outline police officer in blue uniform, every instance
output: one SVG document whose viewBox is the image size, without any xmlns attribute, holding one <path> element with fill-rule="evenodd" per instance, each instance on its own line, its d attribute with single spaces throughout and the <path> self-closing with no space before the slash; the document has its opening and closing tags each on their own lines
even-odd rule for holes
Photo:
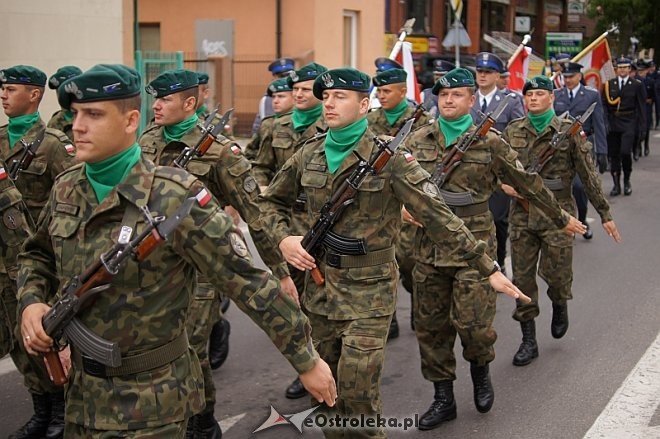
<svg viewBox="0 0 660 439">
<path fill-rule="evenodd" d="M 563 67 L 563 77 L 564 87 L 554 90 L 554 109 L 556 114 L 560 115 L 567 112 L 574 118 L 581 116 L 592 104 L 597 103 L 594 112 L 584 123 L 583 130 L 592 144 L 595 152 L 600 173 L 604 173 L 607 166 L 607 144 L 605 120 L 600 95 L 596 89 L 582 85 L 582 64 L 569 62 Z M 587 225 L 587 232 L 582 236 L 586 239 L 592 239 L 593 233 L 586 220 L 588 205 L 588 199 L 581 181 L 576 174 L 573 184 L 573 194 L 577 204 L 578 218 L 582 223 Z"/>
<path fill-rule="evenodd" d="M 437 101 L 438 103 L 438 96 L 432 93 L 432 87 L 424 89 L 421 93 L 423 105 L 427 110 L 430 117 L 436 118 L 438 114 Z M 435 59 L 433 62 L 433 74 L 434 84 L 447 73 L 457 67 L 452 63 L 442 59 Z"/>
<path fill-rule="evenodd" d="M 641 82 L 631 77 L 631 59 L 622 56 L 616 60 L 616 69 L 617 77 L 611 79 L 605 83 L 602 99 L 609 131 L 607 135 L 608 153 L 611 164 L 611 172 L 614 184 L 609 196 L 618 196 L 621 192 L 621 175 L 623 170 L 624 184 L 624 195 L 632 195 L 632 186 L 630 181 L 632 170 L 632 155 L 636 137 L 640 126 L 645 126 L 646 122 L 645 103 L 645 89 Z"/>
<path fill-rule="evenodd" d="M 479 88 L 475 94 L 476 98 L 473 106 L 470 111 L 471 116 L 476 124 L 480 123 L 484 115 L 494 111 L 508 93 L 497 89 L 497 83 L 501 72 L 505 70 L 505 66 L 502 60 L 493 53 L 481 52 L 476 56 L 476 81 Z M 504 268 L 506 253 L 506 242 L 508 238 L 508 222 L 510 198 L 499 189 L 489 198 L 489 207 L 495 221 L 497 244 L 497 262 Z M 525 115 L 522 100 L 517 97 L 512 99 L 507 107 L 496 121 L 494 128 L 502 132 L 509 122 Z"/>
<path fill-rule="evenodd" d="M 268 65 L 268 69 L 271 73 L 274 79 L 282 78 L 288 76 L 290 72 L 295 71 L 295 61 L 290 58 L 278 58 Z M 272 98 L 266 94 L 260 99 L 259 108 L 252 126 L 252 136 L 257 133 L 263 119 L 274 114 L 272 106 Z"/>
</svg>

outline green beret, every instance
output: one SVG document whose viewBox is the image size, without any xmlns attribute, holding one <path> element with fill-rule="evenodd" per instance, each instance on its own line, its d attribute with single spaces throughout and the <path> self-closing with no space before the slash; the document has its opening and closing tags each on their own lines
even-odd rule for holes
<svg viewBox="0 0 660 439">
<path fill-rule="evenodd" d="M 288 78 L 281 78 L 271 82 L 267 90 L 267 95 L 272 97 L 273 93 L 284 92 L 291 92 L 292 90 L 291 86 L 289 85 Z"/>
<path fill-rule="evenodd" d="M 437 80 L 432 89 L 433 95 L 438 95 L 441 89 L 448 88 L 475 87 L 475 82 L 474 77 L 469 70 L 462 68 L 454 68 L 441 78 Z"/>
<path fill-rule="evenodd" d="M 55 74 L 50 77 L 48 81 L 48 85 L 50 89 L 56 89 L 66 80 L 72 77 L 80 75 L 82 72 L 82 70 L 76 66 L 63 66 L 58 69 Z"/>
<path fill-rule="evenodd" d="M 552 92 L 554 87 L 552 82 L 549 77 L 543 76 L 536 76 L 528 81 L 527 80 L 523 88 L 523 96 L 529 90 L 546 90 Z"/>
<path fill-rule="evenodd" d="M 116 64 L 98 64 L 80 75 L 65 80 L 57 89 L 58 99 L 60 106 L 65 109 L 70 109 L 72 102 L 92 102 L 123 99 L 140 95 L 141 78 L 137 71 L 127 66 Z"/>
<path fill-rule="evenodd" d="M 209 80 L 209 76 L 207 73 L 201 72 L 197 72 L 198 80 L 199 85 L 203 85 L 208 84 Z"/>
<path fill-rule="evenodd" d="M 36 67 L 24 65 L 17 65 L 12 67 L 0 70 L 0 82 L 3 84 L 13 84 L 32 85 L 42 87 L 44 87 L 46 83 L 47 77 L 45 73 Z"/>
<path fill-rule="evenodd" d="M 316 79 L 320 75 L 328 70 L 325 66 L 315 63 L 311 63 L 304 66 L 298 70 L 290 72 L 290 74 L 288 78 L 289 82 L 289 86 L 292 87 L 295 83 L 307 81 Z"/>
<path fill-rule="evenodd" d="M 313 87 L 313 93 L 316 98 L 322 100 L 323 91 L 327 89 L 336 89 L 351 90 L 359 92 L 369 92 L 371 82 L 370 78 L 367 74 L 352 68 L 340 68 L 327 71 L 315 79 Z"/>
<path fill-rule="evenodd" d="M 144 90 L 155 98 L 159 98 L 183 91 L 198 86 L 199 84 L 198 74 L 189 70 L 181 69 L 174 70 L 169 70 L 162 73 L 148 84 Z"/>
<path fill-rule="evenodd" d="M 407 77 L 407 73 L 404 69 L 394 68 L 384 71 L 380 72 L 374 77 L 372 81 L 374 86 L 378 87 L 381 86 L 399 83 L 406 83 Z"/>
</svg>

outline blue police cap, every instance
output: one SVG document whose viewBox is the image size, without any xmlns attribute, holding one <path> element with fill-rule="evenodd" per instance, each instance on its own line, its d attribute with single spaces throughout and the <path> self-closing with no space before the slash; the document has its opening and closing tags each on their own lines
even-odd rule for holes
<svg viewBox="0 0 660 439">
<path fill-rule="evenodd" d="M 440 73 L 445 74 L 452 70 L 456 68 L 456 66 L 452 63 L 448 61 L 441 59 L 437 59 L 433 61 L 433 72 L 436 73 Z"/>
<path fill-rule="evenodd" d="M 269 64 L 268 69 L 272 74 L 278 74 L 295 70 L 295 61 L 290 58 L 279 58 Z"/>
<path fill-rule="evenodd" d="M 375 60 L 375 64 L 378 73 L 386 71 L 395 68 L 400 69 L 404 68 L 397 62 L 391 59 L 384 57 L 380 57 Z"/>
<path fill-rule="evenodd" d="M 570 54 L 566 53 L 559 53 L 555 56 L 556 62 L 557 62 L 561 63 L 570 61 L 571 57 Z"/>
<path fill-rule="evenodd" d="M 584 67 L 581 64 L 572 62 L 568 62 L 563 68 L 563 72 L 562 70 L 563 75 L 569 75 L 567 76 L 573 75 L 579 73 L 581 73 L 581 69 Z"/>
<path fill-rule="evenodd" d="M 475 64 L 476 70 L 488 70 L 498 72 L 502 72 L 504 69 L 504 63 L 499 57 L 492 53 L 486 52 L 482 52 L 477 55 Z"/>
<path fill-rule="evenodd" d="M 622 67 L 631 66 L 632 64 L 632 60 L 622 55 L 616 60 L 616 65 L 617 67 L 621 66 Z"/>
</svg>

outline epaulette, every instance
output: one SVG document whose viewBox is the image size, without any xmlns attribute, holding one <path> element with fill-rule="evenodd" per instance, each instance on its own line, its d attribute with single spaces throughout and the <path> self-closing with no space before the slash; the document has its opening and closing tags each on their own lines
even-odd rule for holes
<svg viewBox="0 0 660 439">
<path fill-rule="evenodd" d="M 586 85 L 583 87 L 587 90 L 592 91 L 598 93 L 598 90 L 595 88 L 591 86 L 587 85 Z"/>
<path fill-rule="evenodd" d="M 66 176 L 72 173 L 72 172 L 80 170 L 84 165 L 84 162 L 82 162 L 74 165 L 64 170 L 56 176 L 55 181 L 56 182 L 61 180 Z"/>
<path fill-rule="evenodd" d="M 501 136 L 502 132 L 493 127 L 492 126 L 489 130 L 489 132 L 491 132 L 497 135 L 497 136 Z"/>
<path fill-rule="evenodd" d="M 175 167 L 165 166 L 156 166 L 154 173 L 155 177 L 162 178 L 166 180 L 174 182 L 178 184 L 187 190 L 191 187 L 194 182 L 198 179 L 192 175 L 188 172 L 186 170 Z"/>
<path fill-rule="evenodd" d="M 141 134 L 143 135 L 147 133 L 162 127 L 159 125 L 157 125 L 152 121 L 146 128 L 144 132 Z"/>
<path fill-rule="evenodd" d="M 431 118 L 428 122 L 415 127 L 414 124 L 409 136 L 414 134 L 421 130 L 427 129 L 433 126 L 437 119 Z"/>
<path fill-rule="evenodd" d="M 65 133 L 57 129 L 48 127 L 45 129 L 45 133 L 52 136 L 56 137 L 59 141 L 65 144 L 70 144 L 72 141 Z"/>
<path fill-rule="evenodd" d="M 521 122 L 525 120 L 527 116 L 522 116 L 522 117 L 511 120 L 508 125 L 512 125 L 510 124 Z"/>
<path fill-rule="evenodd" d="M 302 144 L 302 146 L 304 146 L 315 142 L 323 139 L 324 140 L 327 135 L 327 131 L 323 132 L 319 132 L 317 133 L 313 136 L 305 140 Z"/>
<path fill-rule="evenodd" d="M 276 115 L 274 114 L 272 115 L 271 115 L 261 118 L 262 122 L 269 119 L 275 118 Z"/>
</svg>

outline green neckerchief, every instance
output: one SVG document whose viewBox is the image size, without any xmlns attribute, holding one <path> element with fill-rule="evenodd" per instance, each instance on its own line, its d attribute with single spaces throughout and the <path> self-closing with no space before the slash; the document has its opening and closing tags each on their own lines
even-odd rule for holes
<svg viewBox="0 0 660 439">
<path fill-rule="evenodd" d="M 70 122 L 73 120 L 73 113 L 69 110 L 64 110 L 63 112 L 63 116 L 65 120 L 65 121 Z"/>
<path fill-rule="evenodd" d="M 25 135 L 30 129 L 40 118 L 39 112 L 33 113 L 15 117 L 8 117 L 8 133 L 10 150 L 12 149 L 17 141 L 24 137 Z"/>
<path fill-rule="evenodd" d="M 186 119 L 175 124 L 169 126 L 165 126 L 163 132 L 165 139 L 168 143 L 180 140 L 192 127 L 196 126 L 199 119 L 197 114 L 193 114 L 193 115 Z"/>
<path fill-rule="evenodd" d="M 546 129 L 551 122 L 555 114 L 553 107 L 550 107 L 549 109 L 541 114 L 535 115 L 530 112 L 529 111 L 527 115 L 531 124 L 539 134 Z"/>
<path fill-rule="evenodd" d="M 325 150 L 328 167 L 331 173 L 336 172 L 345 158 L 350 154 L 354 147 L 367 130 L 368 124 L 366 117 L 363 117 L 355 122 L 340 129 L 329 129 L 325 141 Z"/>
<path fill-rule="evenodd" d="M 301 132 L 314 123 L 321 116 L 322 112 L 322 103 L 312 108 L 305 110 L 300 110 L 296 108 L 293 109 L 292 117 L 293 127 L 296 132 Z"/>
<path fill-rule="evenodd" d="M 208 109 L 207 108 L 205 104 L 202 105 L 196 110 L 196 114 L 198 117 L 202 117 L 205 113 L 206 114 Z"/>
<path fill-rule="evenodd" d="M 135 164 L 139 161 L 141 152 L 140 146 L 136 143 L 130 147 L 113 156 L 96 163 L 85 163 L 84 167 L 86 175 L 96 195 L 98 202 L 101 203 L 112 189 L 125 179 Z"/>
<path fill-rule="evenodd" d="M 384 109 L 385 116 L 390 126 L 393 126 L 408 108 L 408 101 L 404 98 L 398 105 L 391 110 Z"/>
<path fill-rule="evenodd" d="M 473 120 L 470 114 L 467 114 L 453 120 L 448 120 L 438 116 L 438 122 L 440 130 L 445 137 L 446 147 L 450 146 L 473 125 Z"/>
</svg>

